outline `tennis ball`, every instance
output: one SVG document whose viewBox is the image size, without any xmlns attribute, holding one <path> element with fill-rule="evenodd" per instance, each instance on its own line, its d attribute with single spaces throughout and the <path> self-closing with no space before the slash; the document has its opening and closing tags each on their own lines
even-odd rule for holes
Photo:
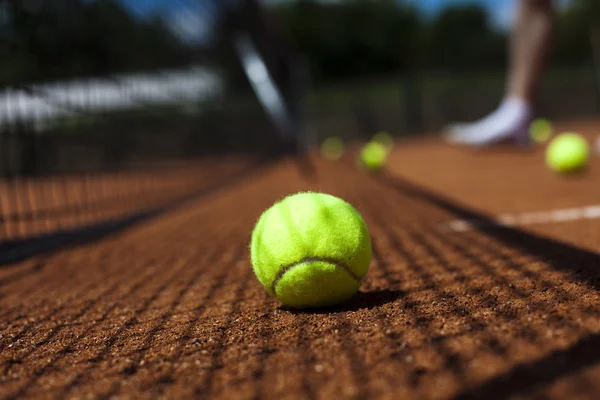
<svg viewBox="0 0 600 400">
<path fill-rule="evenodd" d="M 324 193 L 302 192 L 287 197 L 273 205 L 261 215 L 252 233 L 250 248 L 252 266 L 256 276 L 267 292 L 279 299 L 284 305 L 295 308 L 310 308 L 334 305 L 349 299 L 357 292 L 367 272 L 370 262 L 372 249 L 368 228 L 357 210 L 344 200 Z"/>
<path fill-rule="evenodd" d="M 377 142 L 370 142 L 364 146 L 360 154 L 360 166 L 368 171 L 377 171 L 381 169 L 385 163 L 387 158 L 388 152 L 383 145 Z"/>
<path fill-rule="evenodd" d="M 562 133 L 554 138 L 547 147 L 546 152 L 546 163 L 548 167 L 557 172 L 571 172 L 582 169 L 586 165 L 589 158 L 589 146 L 585 138 L 578 134 L 574 133 Z"/>
<path fill-rule="evenodd" d="M 529 131 L 530 138 L 536 143 L 543 143 L 549 140 L 552 134 L 553 130 L 551 123 L 548 120 L 541 118 L 535 120 L 530 124 Z"/>
<path fill-rule="evenodd" d="M 391 151 L 394 145 L 394 141 L 392 136 L 387 132 L 379 132 L 373 136 L 372 141 L 375 142 L 379 143 L 384 146 L 387 152 Z"/>
<path fill-rule="evenodd" d="M 323 157 L 331 161 L 335 161 L 340 159 L 343 155 L 345 150 L 344 142 L 338 137 L 329 137 L 322 143 L 321 148 L 321 152 Z"/>
</svg>

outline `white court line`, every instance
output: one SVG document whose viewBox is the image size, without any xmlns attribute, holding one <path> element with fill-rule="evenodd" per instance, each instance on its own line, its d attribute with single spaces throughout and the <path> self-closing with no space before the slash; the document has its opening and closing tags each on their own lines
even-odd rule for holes
<svg viewBox="0 0 600 400">
<path fill-rule="evenodd" d="M 600 205 L 590 205 L 585 207 L 562 209 L 538 212 L 530 212 L 515 214 L 508 213 L 499 215 L 487 221 L 479 220 L 454 220 L 442 224 L 442 229 L 454 232 L 464 232 L 479 228 L 487 228 L 497 226 L 523 226 L 539 224 L 562 222 L 573 221 L 585 219 L 600 219 Z"/>
</svg>

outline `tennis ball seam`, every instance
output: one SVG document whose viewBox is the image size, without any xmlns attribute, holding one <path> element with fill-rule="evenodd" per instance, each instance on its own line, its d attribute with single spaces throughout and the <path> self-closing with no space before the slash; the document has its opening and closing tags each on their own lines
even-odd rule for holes
<svg viewBox="0 0 600 400">
<path fill-rule="evenodd" d="M 318 257 L 308 257 L 294 263 L 287 265 L 280 270 L 277 274 L 271 286 L 271 290 L 273 294 L 276 294 L 276 289 L 279 282 L 285 275 L 289 271 L 294 268 L 314 262 L 326 262 L 331 264 L 345 271 L 353 279 L 358 282 L 359 282 L 363 279 L 359 277 L 349 268 L 344 264 L 336 260 L 330 258 Z"/>
</svg>

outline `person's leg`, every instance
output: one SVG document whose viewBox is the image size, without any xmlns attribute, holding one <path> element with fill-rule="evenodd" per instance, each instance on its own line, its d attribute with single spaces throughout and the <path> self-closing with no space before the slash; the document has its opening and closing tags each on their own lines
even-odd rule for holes
<svg viewBox="0 0 600 400">
<path fill-rule="evenodd" d="M 468 124 L 456 124 L 447 128 L 446 139 L 452 142 L 468 145 L 488 145 L 507 140 L 512 140 L 522 143 L 527 143 L 529 139 L 527 130 L 532 118 L 533 113 L 532 109 L 551 38 L 554 18 L 553 7 L 553 0 L 520 0 L 511 36 L 509 73 L 505 96 L 499 107 L 492 113 L 482 120 Z"/>
</svg>

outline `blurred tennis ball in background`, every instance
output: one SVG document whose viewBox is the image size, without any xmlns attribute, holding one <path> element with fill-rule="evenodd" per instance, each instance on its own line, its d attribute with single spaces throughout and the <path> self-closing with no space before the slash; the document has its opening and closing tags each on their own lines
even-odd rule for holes
<svg viewBox="0 0 600 400">
<path fill-rule="evenodd" d="M 379 143 L 384 146 L 387 152 L 391 151 L 394 145 L 394 140 L 392 136 L 387 132 L 379 132 L 373 136 L 372 141 L 375 142 Z"/>
<path fill-rule="evenodd" d="M 587 140 L 579 134 L 568 132 L 557 135 L 549 144 L 546 149 L 546 163 L 548 167 L 557 172 L 572 172 L 580 170 L 584 168 L 588 162 L 590 150 Z"/>
<path fill-rule="evenodd" d="M 536 143 L 543 143 L 548 141 L 551 137 L 553 132 L 553 128 L 551 124 L 548 120 L 543 118 L 540 118 L 535 120 L 530 124 L 529 131 L 530 138 Z"/>
<path fill-rule="evenodd" d="M 377 171 L 381 169 L 384 165 L 386 161 L 388 153 L 386 149 L 381 143 L 372 141 L 365 145 L 362 150 L 360 154 L 360 166 L 364 169 L 368 171 Z"/>
<path fill-rule="evenodd" d="M 335 161 L 340 159 L 343 155 L 345 151 L 345 147 L 344 143 L 342 139 L 338 137 L 330 137 L 323 141 L 321 148 L 321 152 L 324 158 L 331 161 Z"/>
</svg>

